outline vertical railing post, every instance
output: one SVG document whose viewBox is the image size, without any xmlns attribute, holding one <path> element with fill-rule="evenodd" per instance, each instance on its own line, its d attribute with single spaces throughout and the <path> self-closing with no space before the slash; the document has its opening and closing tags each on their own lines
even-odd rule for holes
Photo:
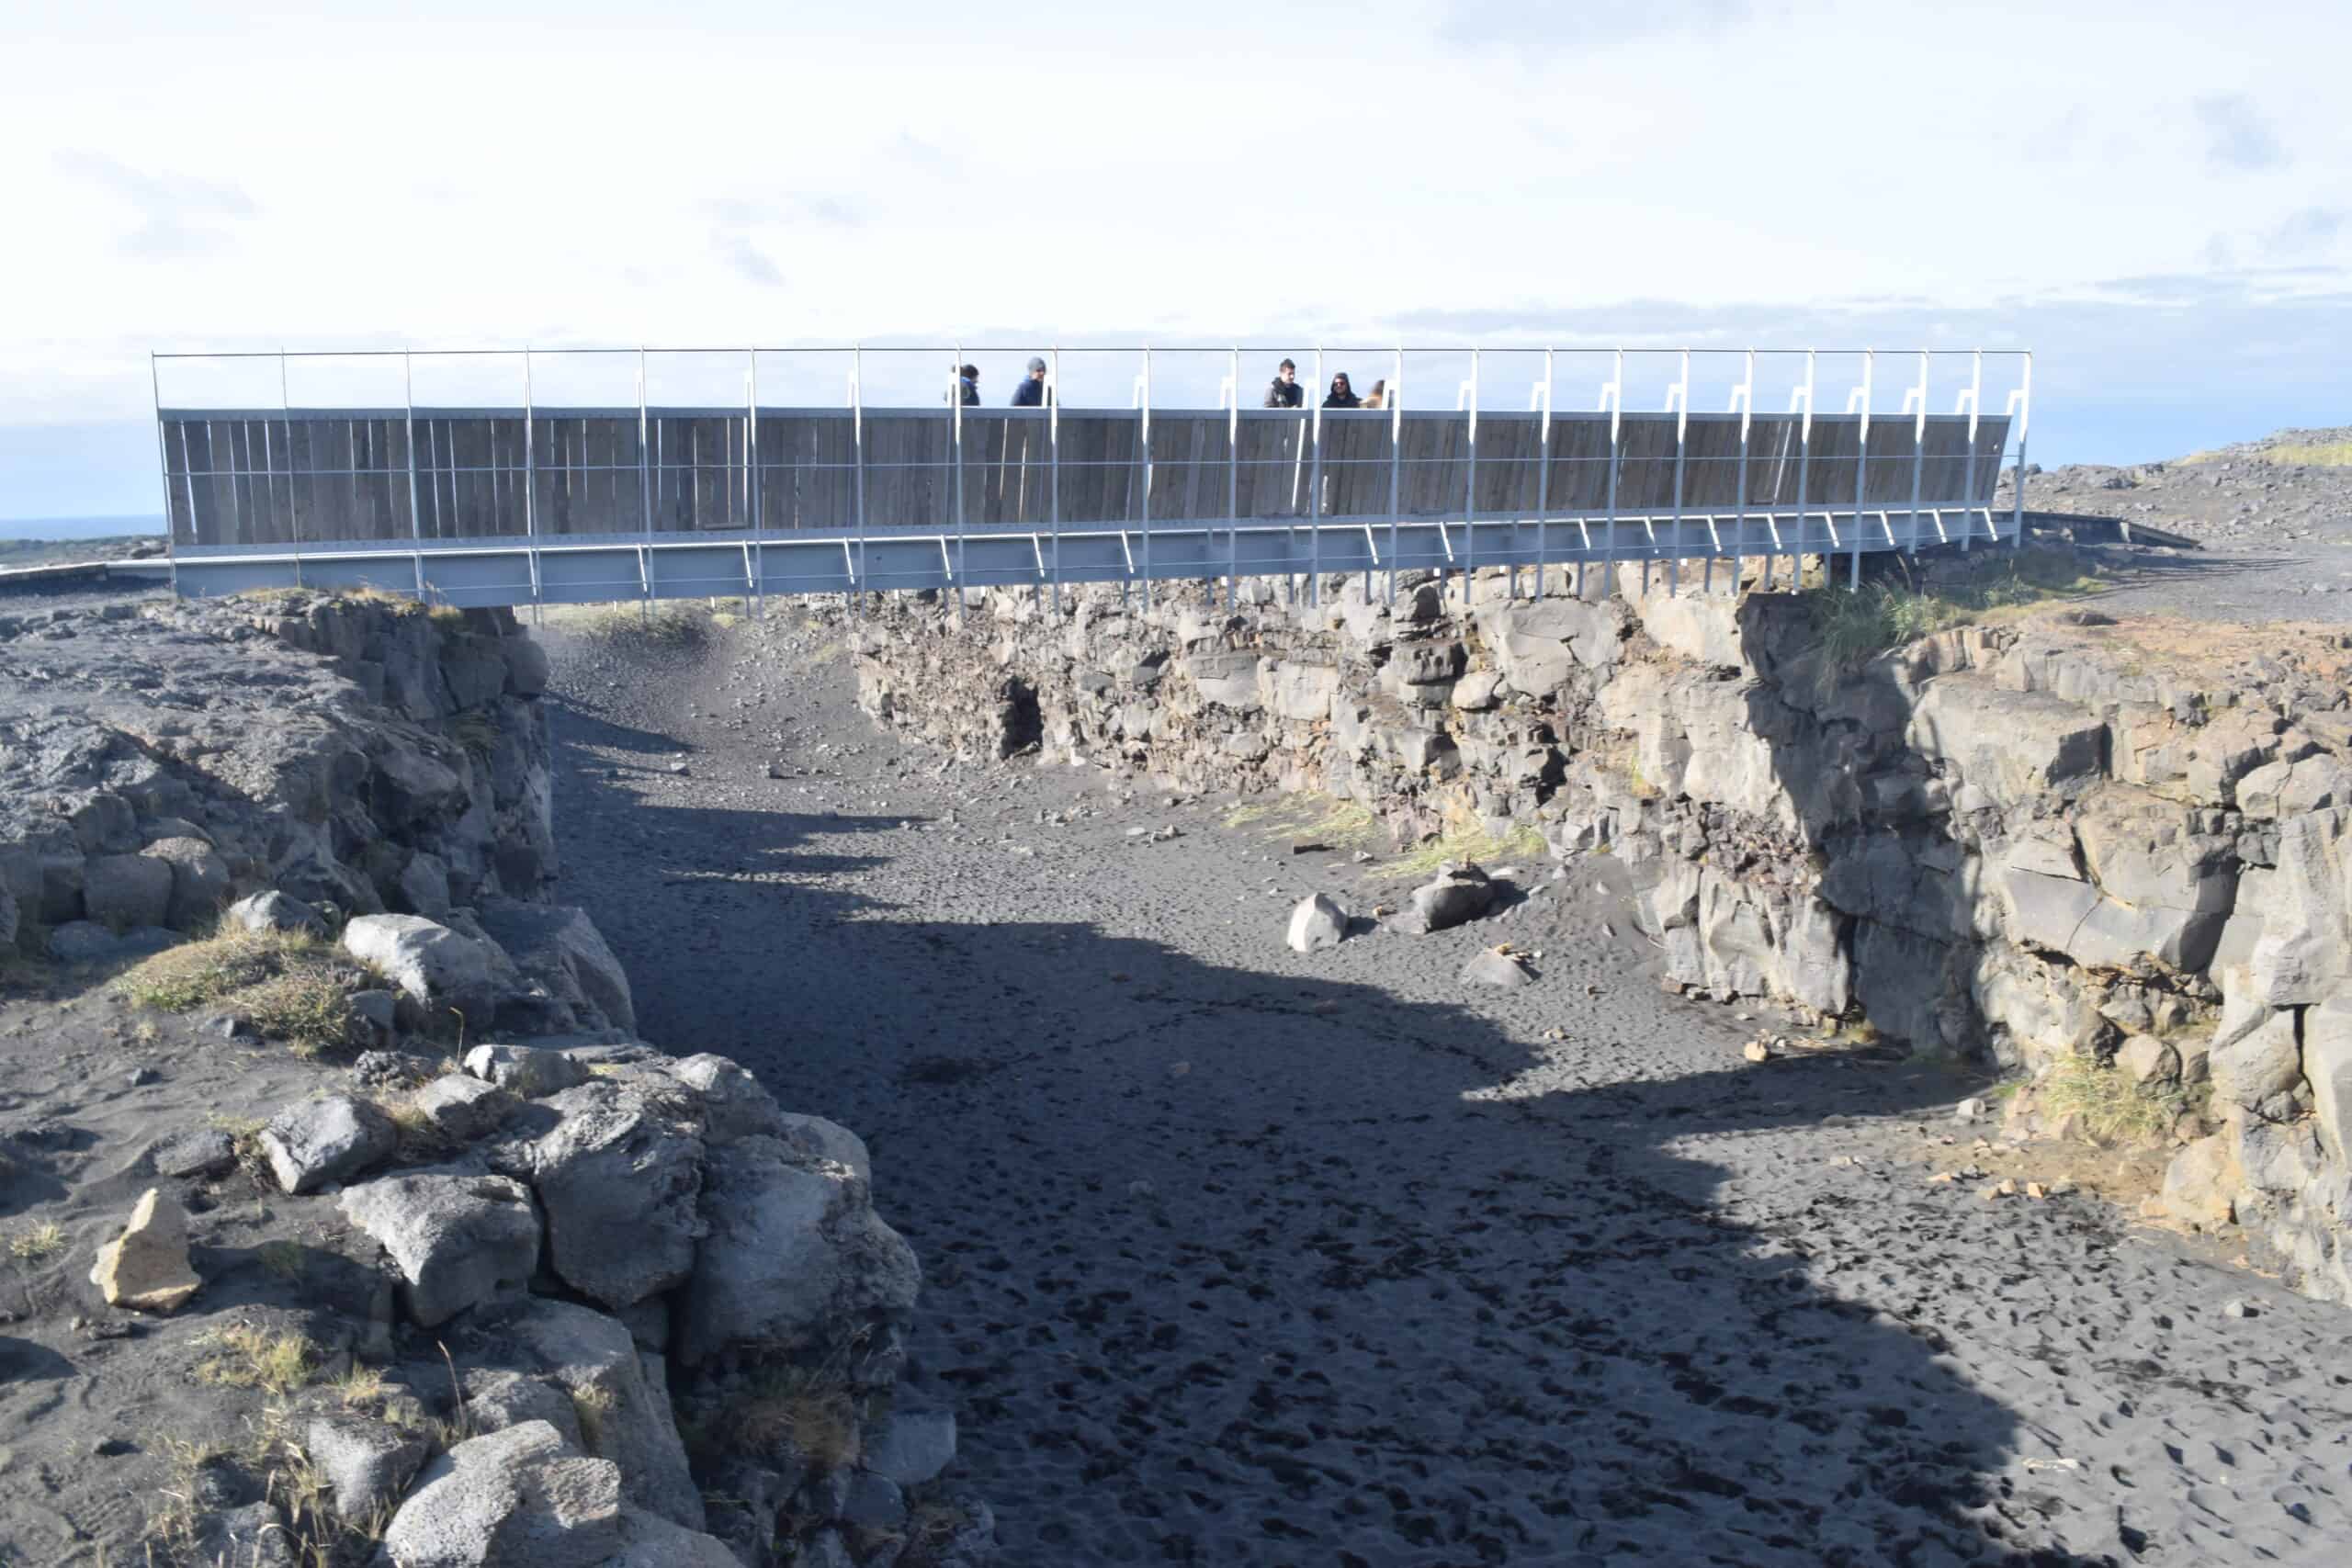
<svg viewBox="0 0 2352 1568">
<path fill-rule="evenodd" d="M 1803 412 L 1800 432 L 1796 541 L 1792 559 L 1792 587 L 1803 589 L 1802 570 L 1808 494 L 1810 434 L 1815 398 L 1816 362 L 1816 350 L 1807 349 L 1805 380 L 1801 391 Z"/>
<path fill-rule="evenodd" d="M 289 509 L 289 530 L 291 536 L 295 586 L 302 586 L 299 505 L 291 436 L 290 400 L 288 387 L 287 356 L 282 347 L 277 355 L 280 377 L 281 402 L 281 430 L 285 438 L 288 455 Z"/>
<path fill-rule="evenodd" d="M 1046 394 L 1048 410 L 1049 452 L 1049 519 L 1054 547 L 1052 570 L 1054 608 L 1057 615 L 1060 613 L 1062 579 L 1059 558 L 1059 526 L 1060 495 L 1058 475 L 1058 419 L 1060 404 L 1057 347 L 1049 349 L 1048 384 Z"/>
<path fill-rule="evenodd" d="M 172 515 L 172 491 L 167 435 L 161 413 L 159 362 L 155 354 L 150 350 L 151 398 L 158 445 L 159 472 L 164 502 L 164 517 L 166 526 L 166 555 L 171 591 L 177 598 L 176 555 L 176 531 Z M 195 542 L 195 513 L 191 491 L 189 510 L 191 542 Z"/>
<path fill-rule="evenodd" d="M 1473 347 L 1466 438 L 1468 449 L 1465 481 L 1464 516 L 1465 531 L 1464 559 L 1464 598 L 1465 610 L 1475 608 L 1476 564 L 1475 551 L 1478 407 L 1480 371 L 1479 349 Z"/>
<path fill-rule="evenodd" d="M 1924 434 L 1927 423 L 1930 370 L 1930 352 L 1924 349 L 1918 352 L 1918 382 L 1905 401 L 1917 403 L 1914 412 L 1915 450 L 1909 511 L 1907 555 L 1916 558 L 1919 541 L 1919 507 L 1922 492 L 1924 464 Z"/>
<path fill-rule="evenodd" d="M 402 353 L 404 415 L 404 437 L 406 448 L 407 488 L 412 517 L 412 540 L 421 541 L 423 535 L 416 479 L 414 406 L 413 381 L 413 354 L 404 348 Z M 421 550 L 413 557 L 417 597 L 422 602 L 425 590 Z"/>
<path fill-rule="evenodd" d="M 964 398 L 963 353 L 960 342 L 955 344 L 949 399 L 952 414 L 953 504 L 957 548 L 954 573 L 955 623 L 960 626 L 964 620 L 967 551 L 963 446 L 962 432 Z"/>
<path fill-rule="evenodd" d="M 1624 353 L 1621 347 L 1613 353 L 1613 379 L 1604 390 L 1604 403 L 1610 413 L 1610 452 L 1607 494 L 1607 516 L 1604 529 L 1603 598 L 1613 596 L 1617 591 L 1615 543 L 1621 464 L 1623 364 Z"/>
<path fill-rule="evenodd" d="M 1239 376 L 1239 351 L 1237 344 L 1231 350 L 1230 367 L 1231 404 L 1228 413 L 1228 505 L 1227 509 L 1228 570 L 1227 587 L 1227 608 L 1230 613 L 1235 607 L 1238 590 L 1238 459 L 1239 400 L 1241 396 Z"/>
<path fill-rule="evenodd" d="M 1687 347 L 1680 351 L 1679 379 L 1676 389 L 1677 442 L 1672 490 L 1673 530 L 1669 572 L 1668 597 L 1679 597 L 1679 570 L 1682 554 L 1685 473 L 1690 385 L 1690 352 Z"/>
<path fill-rule="evenodd" d="M 1859 592 L 1862 540 L 1869 439 L 1874 388 L 1874 350 L 1864 349 L 1864 380 L 1860 389 L 1860 414 L 1858 431 L 1857 458 L 1849 571 L 1849 592 Z"/>
<path fill-rule="evenodd" d="M 1755 352 L 1751 347 L 1746 354 L 1743 384 L 1733 391 L 1732 407 L 1741 414 L 1736 481 L 1737 486 L 1731 587 L 1731 595 L 1736 601 L 1744 570 L 1745 529 L 1748 494 L 1748 465 L 1754 384 Z M 1768 549 L 1765 590 L 1769 592 L 1771 556 Z"/>
<path fill-rule="evenodd" d="M 1388 602 L 1393 607 L 1397 585 L 1397 557 L 1401 469 L 1401 425 L 1403 371 L 1403 351 L 1400 344 L 1396 350 L 1388 401 L 1391 417 L 1391 453 L 1389 499 L 1388 576 L 1387 593 Z"/>
<path fill-rule="evenodd" d="M 1537 515 L 1538 557 L 1534 597 L 1539 601 L 1544 596 L 1548 557 L 1548 479 L 1552 458 L 1550 445 L 1554 400 L 1555 350 L 1548 344 L 1544 351 L 1545 376 L 1542 392 L 1542 412 L 1539 429 Z"/>
<path fill-rule="evenodd" d="M 2022 378 L 2019 391 L 2017 424 L 2017 455 L 2013 492 L 2013 523 L 2012 549 L 2021 549 L 2024 542 L 2023 523 L 2023 500 L 2026 482 L 2027 440 L 2030 412 L 2032 356 L 2030 351 L 2023 355 Z"/>
<path fill-rule="evenodd" d="M 756 617 L 763 613 L 763 558 L 762 542 L 761 479 L 757 446 L 757 349 L 747 348 L 747 494 L 753 541 L 752 549 L 752 568 L 749 607 Z"/>
<path fill-rule="evenodd" d="M 527 345 L 523 354 L 524 381 L 526 500 L 525 512 L 526 538 L 536 538 L 536 501 L 535 408 L 533 389 L 533 357 L 531 349 Z"/>
<path fill-rule="evenodd" d="M 638 405 L 638 432 L 639 439 L 639 468 L 642 530 L 650 546 L 653 536 L 653 516 L 651 509 L 651 481 L 650 463 L 650 447 L 646 362 L 646 350 L 640 345 L 636 370 L 636 387 Z"/>
<path fill-rule="evenodd" d="M 856 561 L 851 597 L 853 619 L 862 620 L 864 597 L 869 589 L 865 461 L 863 442 L 862 371 L 862 344 L 854 345 L 849 390 L 853 424 L 854 502 L 856 535 Z"/>
<path fill-rule="evenodd" d="M 1148 344 L 1142 349 L 1142 371 L 1140 380 L 1140 423 L 1141 492 L 1140 512 L 1142 528 L 1141 595 L 1144 609 L 1148 616 L 1153 606 L 1150 513 L 1153 465 L 1150 440 L 1151 389 L 1151 352 Z"/>
<path fill-rule="evenodd" d="M 1969 412 L 1964 462 L 1962 496 L 1964 504 L 1973 501 L 1973 474 L 1978 462 L 1975 448 L 1980 420 L 1983 375 L 1983 349 L 1973 350 L 1972 384 L 1964 395 Z M 1966 525 L 1967 512 L 1962 510 L 1962 546 L 1963 554 L 1971 552 L 1973 531 Z"/>
<path fill-rule="evenodd" d="M 1320 419 L 1325 353 L 1319 344 L 1315 352 L 1315 379 L 1305 399 L 1310 412 L 1306 423 L 1311 444 L 1309 491 L 1310 516 L 1310 605 L 1319 605 L 1319 562 L 1322 534 Z M 1366 598 L 1370 593 L 1367 575 Z"/>
</svg>

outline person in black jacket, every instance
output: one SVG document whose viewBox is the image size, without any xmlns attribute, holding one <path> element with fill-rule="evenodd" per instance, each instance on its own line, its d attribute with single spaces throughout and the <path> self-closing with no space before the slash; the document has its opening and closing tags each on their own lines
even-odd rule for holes
<svg viewBox="0 0 2352 1568">
<path fill-rule="evenodd" d="M 1322 405 L 1326 409 L 1354 409 L 1361 407 L 1361 400 L 1353 393 L 1349 377 L 1343 371 L 1333 376 L 1329 393 Z"/>
<path fill-rule="evenodd" d="M 1017 387 L 1011 400 L 1011 407 L 1043 407 L 1047 368 L 1046 360 L 1041 357 L 1032 357 L 1027 363 L 1027 374 Z"/>
<path fill-rule="evenodd" d="M 1277 374 L 1266 392 L 1262 406 L 1268 409 L 1297 408 L 1302 407 L 1304 389 L 1296 378 L 1295 362 L 1285 357 L 1280 364 Z"/>
<path fill-rule="evenodd" d="M 967 363 L 958 368 L 956 387 L 946 395 L 946 399 L 959 399 L 964 406 L 978 406 L 981 400 L 978 385 L 979 374 L 978 367 Z"/>
</svg>

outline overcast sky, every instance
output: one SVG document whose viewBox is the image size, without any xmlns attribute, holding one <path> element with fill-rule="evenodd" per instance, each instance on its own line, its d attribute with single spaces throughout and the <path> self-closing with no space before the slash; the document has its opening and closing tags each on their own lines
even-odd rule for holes
<svg viewBox="0 0 2352 1568">
<path fill-rule="evenodd" d="M 154 512 L 149 349 L 672 343 L 1410 343 L 2024 346 L 2036 350 L 2035 458 L 2151 458 L 2291 423 L 2352 423 L 2352 5 L 2134 0 L 2000 5 L 1687 0 L 1412 0 L 1271 6 L 621 4 L 618 0 L 199 6 L 16 0 L 0 21 L 0 178 L 11 235 L 0 265 L 0 517 Z"/>
</svg>

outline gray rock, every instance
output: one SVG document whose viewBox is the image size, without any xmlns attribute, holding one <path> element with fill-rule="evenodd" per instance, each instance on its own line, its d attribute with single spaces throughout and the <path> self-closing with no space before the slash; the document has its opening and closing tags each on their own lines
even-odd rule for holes
<svg viewBox="0 0 2352 1568">
<path fill-rule="evenodd" d="M 498 1431 L 527 1422 L 545 1422 L 555 1428 L 570 1449 L 580 1450 L 585 1448 L 576 1406 L 569 1392 L 544 1379 L 504 1368 L 466 1368 L 461 1375 L 465 1414 L 472 1430 L 478 1433 Z"/>
<path fill-rule="evenodd" d="M 459 1443 L 427 1468 L 419 1484 L 396 1512 L 383 1536 L 384 1553 L 400 1568 L 599 1568 L 622 1544 L 619 1469 L 610 1461 L 576 1456 L 551 1425 L 535 1420 Z"/>
<path fill-rule="evenodd" d="M 345 926 L 341 944 L 352 956 L 372 965 L 429 1014 L 447 1010 L 483 1021 L 492 1017 L 505 989 L 498 983 L 497 965 L 482 943 L 437 922 L 417 915 L 372 914 L 355 917 Z"/>
<path fill-rule="evenodd" d="M 844 1324 L 906 1315 L 911 1309 L 922 1277 L 912 1248 L 872 1211 L 869 1185 L 852 1169 L 830 1159 L 812 1159 L 783 1139 L 756 1135 L 708 1148 L 700 1213 L 710 1232 L 697 1251 L 692 1280 L 683 1300 L 675 1355 L 689 1366 L 741 1343 L 788 1348 L 835 1339 Z"/>
<path fill-rule="evenodd" d="M 1981 1097 L 1971 1097 L 1961 1100 L 1955 1108 L 1954 1120 L 1965 1123 L 1972 1123 L 1984 1119 L 1989 1112 L 1989 1103 Z"/>
<path fill-rule="evenodd" d="M 412 1102 L 435 1130 L 451 1138 L 468 1142 L 493 1132 L 518 1105 L 517 1098 L 495 1085 L 462 1073 L 443 1073 L 416 1091 Z"/>
<path fill-rule="evenodd" d="M 2323 1145 L 2340 1167 L 2352 1165 L 2352 997 L 2337 997 L 2304 1011 L 2301 1074 L 2309 1084 Z"/>
<path fill-rule="evenodd" d="M 633 998 L 625 971 L 586 913 L 575 908 L 526 903 L 511 899 L 483 900 L 477 914 L 481 930 L 505 952 L 523 974 L 573 1008 L 584 1028 L 608 1027 L 632 1032 L 636 1026 Z"/>
<path fill-rule="evenodd" d="M 2116 1064 L 2135 1084 L 2175 1081 L 2181 1076 L 2180 1054 L 2169 1043 L 2150 1035 L 2132 1035 L 2116 1051 Z"/>
<path fill-rule="evenodd" d="M 612 1317 L 570 1303 L 535 1297 L 501 1329 L 543 1365 L 545 1377 L 567 1392 L 578 1418 L 582 1450 L 620 1466 L 624 1500 L 692 1529 L 704 1529 L 706 1517 L 673 1418 L 662 1359 L 640 1354 L 627 1328 Z"/>
<path fill-rule="evenodd" d="M 695 1269 L 696 1247 L 707 1226 L 696 1202 L 703 1188 L 704 1148 L 693 1101 L 664 1076 L 646 1074 L 593 1080 L 563 1091 L 543 1103 L 560 1119 L 537 1140 L 500 1156 L 503 1167 L 527 1175 L 547 1214 L 549 1265 L 569 1285 L 609 1307 L 623 1308 L 684 1283 Z"/>
<path fill-rule="evenodd" d="M 600 1568 L 742 1568 L 742 1561 L 718 1537 L 680 1527 L 660 1516 L 625 1504 L 622 1510 L 621 1546 Z"/>
<path fill-rule="evenodd" d="M 152 840 L 142 853 L 168 865 L 172 880 L 166 917 L 171 927 L 185 931 L 196 931 L 213 922 L 228 901 L 233 886 L 228 866 L 209 842 L 194 837 L 174 836 Z"/>
<path fill-rule="evenodd" d="M 21 907 L 16 895 L 4 879 L 0 881 L 0 949 L 12 948 L 16 945 L 21 919 Z"/>
<path fill-rule="evenodd" d="M 506 664 L 505 680 L 507 689 L 516 695 L 528 698 L 542 695 L 549 677 L 549 660 L 544 648 L 529 636 L 526 635 L 503 638 L 499 648 Z"/>
<path fill-rule="evenodd" d="M 956 1446 L 956 1422 L 951 1410 L 895 1410 L 867 1430 L 863 1442 L 861 1466 L 903 1488 L 918 1485 L 936 1478 L 954 1459 Z"/>
<path fill-rule="evenodd" d="M 706 1052 L 664 1065 L 665 1073 L 695 1089 L 702 1103 L 707 1141 L 716 1144 L 754 1134 L 784 1135 L 783 1115 L 774 1099 L 751 1073 L 730 1059 Z"/>
<path fill-rule="evenodd" d="M 451 908 L 448 865 L 439 856 L 420 851 L 413 854 L 401 871 L 396 886 L 401 899 L 412 913 L 436 920 L 446 919 Z"/>
<path fill-rule="evenodd" d="M 251 931 L 284 931 L 306 933 L 322 939 L 328 931 L 323 918 L 309 905 L 273 888 L 232 903 L 225 914 L 226 924 Z"/>
<path fill-rule="evenodd" d="M 233 1563 L 238 1568 L 299 1568 L 292 1541 L 277 1505 L 265 1499 L 206 1515 L 194 1529 L 194 1560 L 205 1563 Z"/>
<path fill-rule="evenodd" d="M 423 1438 L 380 1421 L 355 1416 L 330 1414 L 314 1416 L 306 1431 L 305 1452 L 311 1465 L 325 1477 L 333 1492 L 336 1512 L 347 1520 L 364 1523 L 379 1510 L 396 1504 L 431 1450 Z"/>
<path fill-rule="evenodd" d="M 470 1307 L 522 1296 L 537 1263 L 542 1231 L 528 1191 L 518 1182 L 501 1176 L 430 1171 L 402 1174 L 354 1185 L 344 1191 L 339 1206 L 345 1218 L 381 1245 L 401 1270 L 403 1303 L 411 1318 L 423 1327 L 435 1327 Z"/>
<path fill-rule="evenodd" d="M 820 1529 L 811 1533 L 800 1545 L 793 1559 L 795 1568 L 857 1568 L 856 1560 L 840 1532 L 831 1529 Z"/>
<path fill-rule="evenodd" d="M 1300 901 L 1292 911 L 1286 936 L 1287 946 L 1301 953 L 1336 948 L 1345 937 L 1348 920 L 1346 911 L 1329 897 L 1318 893 Z"/>
<path fill-rule="evenodd" d="M 143 1312 L 164 1314 L 174 1311 L 201 1288 L 202 1281 L 190 1266 L 187 1213 L 176 1201 L 156 1189 L 149 1189 L 139 1199 L 122 1234 L 101 1247 L 88 1277 L 108 1303 Z"/>
<path fill-rule="evenodd" d="M 838 1517 L 844 1523 L 865 1529 L 894 1529 L 907 1519 L 908 1509 L 902 1489 L 897 1482 L 870 1469 L 854 1472 Z"/>
<path fill-rule="evenodd" d="M 89 920 L 115 930 L 164 925 L 170 914 L 174 874 L 170 863 L 142 854 L 94 855 L 85 863 L 84 902 Z"/>
<path fill-rule="evenodd" d="M 69 964 L 103 962 L 123 954 L 124 943 L 110 929 L 93 920 L 75 919 L 52 927 L 47 944 L 49 955 L 57 962 Z"/>
<path fill-rule="evenodd" d="M 389 1044 L 397 1036 L 397 998 L 392 991 L 370 988 L 351 993 L 346 999 L 352 1011 L 368 1030 L 372 1040 L 379 1044 Z"/>
<path fill-rule="evenodd" d="M 584 1065 L 559 1050 L 526 1045 L 492 1043 L 477 1046 L 468 1052 L 463 1061 L 468 1073 L 524 1099 L 544 1098 L 588 1082 L 592 1076 Z"/>
<path fill-rule="evenodd" d="M 1408 908 L 1395 924 L 1418 935 L 1453 928 L 1485 915 L 1493 904 L 1498 891 L 1484 872 L 1475 865 L 1442 868 L 1437 879 L 1412 891 Z"/>
<path fill-rule="evenodd" d="M 2261 1018 L 2259 1021 L 2231 1037 L 2225 1032 L 2210 1055 L 2208 1069 L 2216 1099 L 2277 1121 L 2293 1113 L 2288 1102 L 2301 1076 L 2300 1046 L 2296 1035 L 2296 1018 L 2292 1010 L 2279 1010 Z"/>
<path fill-rule="evenodd" d="M 1463 984 L 1510 989 L 1521 988 L 1532 983 L 1533 976 L 1519 958 L 1498 948 L 1487 947 L 1477 951 L 1464 964 L 1458 977 Z"/>
<path fill-rule="evenodd" d="M 398 1132 L 390 1119 L 374 1104 L 345 1096 L 333 1096 L 292 1104 L 279 1112 L 260 1134 L 260 1144 L 282 1189 L 288 1193 L 300 1194 L 358 1174 L 397 1150 Z"/>
<path fill-rule="evenodd" d="M 157 1176 L 175 1179 L 215 1176 L 229 1169 L 236 1163 L 233 1144 L 227 1132 L 207 1128 L 187 1131 L 175 1135 L 155 1145 L 152 1159 Z"/>
<path fill-rule="evenodd" d="M 870 1155 L 863 1140 L 847 1129 L 824 1118 L 800 1113 L 778 1113 L 775 1134 L 798 1158 L 808 1163 L 829 1162 L 847 1169 L 870 1185 L 872 1179 Z"/>
</svg>

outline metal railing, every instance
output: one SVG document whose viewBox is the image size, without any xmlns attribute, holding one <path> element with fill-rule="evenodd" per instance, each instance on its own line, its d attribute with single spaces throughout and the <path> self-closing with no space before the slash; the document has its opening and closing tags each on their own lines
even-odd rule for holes
<svg viewBox="0 0 2352 1568">
<path fill-rule="evenodd" d="M 1678 592 L 1684 563 L 1730 561 L 1733 584 L 1758 557 L 1769 586 L 1781 558 L 1846 557 L 1854 584 L 1865 552 L 2019 540 L 2023 483 L 2002 519 L 1991 502 L 2012 431 L 2023 474 L 2031 356 L 2013 351 L 1911 351 L 1898 411 L 1871 350 L 1390 349 L 1380 410 L 1328 408 L 1316 394 L 1339 351 L 1318 348 L 1298 408 L 1241 408 L 1244 347 L 1047 350 L 1038 407 L 967 407 L 954 373 L 980 349 L 940 348 L 386 351 L 153 355 L 159 448 L 177 584 L 194 593 L 278 583 L 394 588 L 458 604 L 957 587 L 1120 580 L 1197 578 L 1304 577 L 1311 602 L 1330 573 L 1407 570 L 1533 567 L 1539 594 L 1550 566 L 1603 571 L 1668 563 Z M 534 393 L 537 362 L 618 356 L 634 361 L 629 402 L 543 404 Z M 296 404 L 288 367 L 310 362 L 400 367 L 400 403 Z M 520 401 L 418 402 L 418 362 L 512 360 L 520 370 Z M 276 368 L 277 404 L 164 402 L 163 374 L 198 365 Z M 648 367 L 671 357 L 716 355 L 741 365 L 742 401 L 654 401 Z M 867 400 L 868 356 L 950 355 L 938 405 Z M 1136 355 L 1127 407 L 1065 405 L 1063 355 Z M 840 404 L 763 403 L 760 372 L 780 360 L 785 370 L 829 360 L 846 374 Z M 1446 406 L 1407 408 L 1408 367 L 1431 356 L 1465 371 Z M 1603 371 L 1591 412 L 1556 412 L 1562 366 Z M 1823 361 L 1850 360 L 1857 378 L 1840 413 L 1815 412 Z M 1627 409 L 1628 367 L 1663 362 L 1672 376 L 1654 409 Z M 1722 413 L 1693 412 L 1693 357 L 1724 367 Z M 1509 367 L 1537 366 L 1523 409 L 1487 407 Z M 1172 408 L 1154 399 L 1155 367 L 1191 358 L 1193 376 Z M 1951 414 L 1928 413 L 1938 360 L 1964 361 Z M 1758 413 L 1758 361 L 1783 366 L 1787 412 Z M 1987 361 L 2015 372 L 2000 413 L 1985 413 Z M 1222 362 L 1210 407 L 1203 407 L 1200 357 Z"/>
</svg>

